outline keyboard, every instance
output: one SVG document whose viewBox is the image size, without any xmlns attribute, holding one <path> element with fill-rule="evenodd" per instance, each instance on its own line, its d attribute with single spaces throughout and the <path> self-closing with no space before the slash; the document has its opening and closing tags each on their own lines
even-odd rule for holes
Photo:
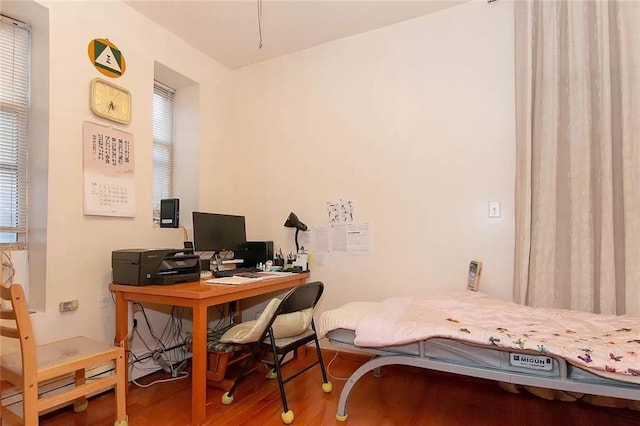
<svg viewBox="0 0 640 426">
<path fill-rule="evenodd" d="M 229 277 L 234 276 L 241 274 L 250 274 L 259 272 L 261 271 L 254 267 L 243 267 L 241 268 L 237 268 L 229 270 L 219 271 L 212 271 L 215 278 Z"/>
</svg>

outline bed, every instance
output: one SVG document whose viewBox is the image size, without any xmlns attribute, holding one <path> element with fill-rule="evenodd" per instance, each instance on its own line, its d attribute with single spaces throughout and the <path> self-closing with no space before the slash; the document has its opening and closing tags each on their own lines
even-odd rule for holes
<svg viewBox="0 0 640 426">
<path fill-rule="evenodd" d="M 333 345 L 376 355 L 350 375 L 340 397 L 336 419 L 342 421 L 347 419 L 346 407 L 349 395 L 357 381 L 368 372 L 388 365 L 399 364 L 494 380 L 507 383 L 640 401 L 640 315 L 600 315 L 567 310 L 534 308 L 492 298 L 483 293 L 469 290 L 424 298 L 394 298 L 379 302 L 353 302 L 322 313 L 318 326 L 321 335 L 325 335 Z"/>
</svg>

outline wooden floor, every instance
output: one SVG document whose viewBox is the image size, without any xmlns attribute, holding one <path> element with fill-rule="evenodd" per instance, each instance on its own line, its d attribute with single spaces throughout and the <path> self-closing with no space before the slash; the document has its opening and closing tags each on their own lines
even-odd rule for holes
<svg viewBox="0 0 640 426">
<path fill-rule="evenodd" d="M 370 374 L 360 380 L 351 394 L 347 406 L 349 420 L 345 423 L 336 422 L 335 418 L 339 397 L 345 381 L 332 378 L 333 391 L 330 395 L 322 392 L 320 366 L 314 368 L 286 384 L 289 405 L 295 414 L 295 425 L 552 425 L 640 425 L 640 412 L 622 408 L 603 408 L 580 402 L 548 401 L 527 393 L 514 394 L 504 391 L 494 382 L 403 366 L 384 367 L 382 378 L 375 378 Z M 265 379 L 262 374 L 252 374 L 234 394 L 235 400 L 230 406 L 221 405 L 222 390 L 208 388 L 207 425 L 281 425 L 280 415 L 282 411 L 277 381 Z M 180 426 L 190 424 L 190 378 L 175 382 L 158 384 L 148 388 L 141 388 L 131 385 L 127 403 L 130 426 Z M 112 426 L 115 413 L 113 391 L 92 399 L 86 412 L 75 414 L 70 407 L 41 417 L 40 425 L 45 426 Z M 340 354 L 330 365 L 330 375 L 345 378 L 363 363 L 363 358 Z M 312 359 L 308 357 L 287 363 L 285 373 Z M 155 373 L 138 381 L 147 383 L 155 379 L 168 377 L 167 373 Z M 334 353 L 326 352 L 325 364 L 330 362 Z"/>
</svg>

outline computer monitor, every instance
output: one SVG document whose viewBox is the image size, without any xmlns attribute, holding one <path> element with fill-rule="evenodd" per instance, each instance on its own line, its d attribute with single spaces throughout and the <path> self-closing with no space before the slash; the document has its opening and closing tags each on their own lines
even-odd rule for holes
<svg viewBox="0 0 640 426">
<path fill-rule="evenodd" d="M 194 249 L 199 252 L 212 251 L 218 252 L 223 251 L 233 251 L 238 249 L 246 243 L 245 216 L 198 212 L 193 212 Z"/>
</svg>

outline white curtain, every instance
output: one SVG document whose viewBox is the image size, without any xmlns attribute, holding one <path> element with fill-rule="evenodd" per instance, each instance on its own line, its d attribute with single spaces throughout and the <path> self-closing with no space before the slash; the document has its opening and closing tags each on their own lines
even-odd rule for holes
<svg viewBox="0 0 640 426">
<path fill-rule="evenodd" d="M 515 1 L 516 83 L 516 247 L 514 301 L 534 306 L 565 308 L 601 313 L 640 312 L 640 1 Z"/>
</svg>

